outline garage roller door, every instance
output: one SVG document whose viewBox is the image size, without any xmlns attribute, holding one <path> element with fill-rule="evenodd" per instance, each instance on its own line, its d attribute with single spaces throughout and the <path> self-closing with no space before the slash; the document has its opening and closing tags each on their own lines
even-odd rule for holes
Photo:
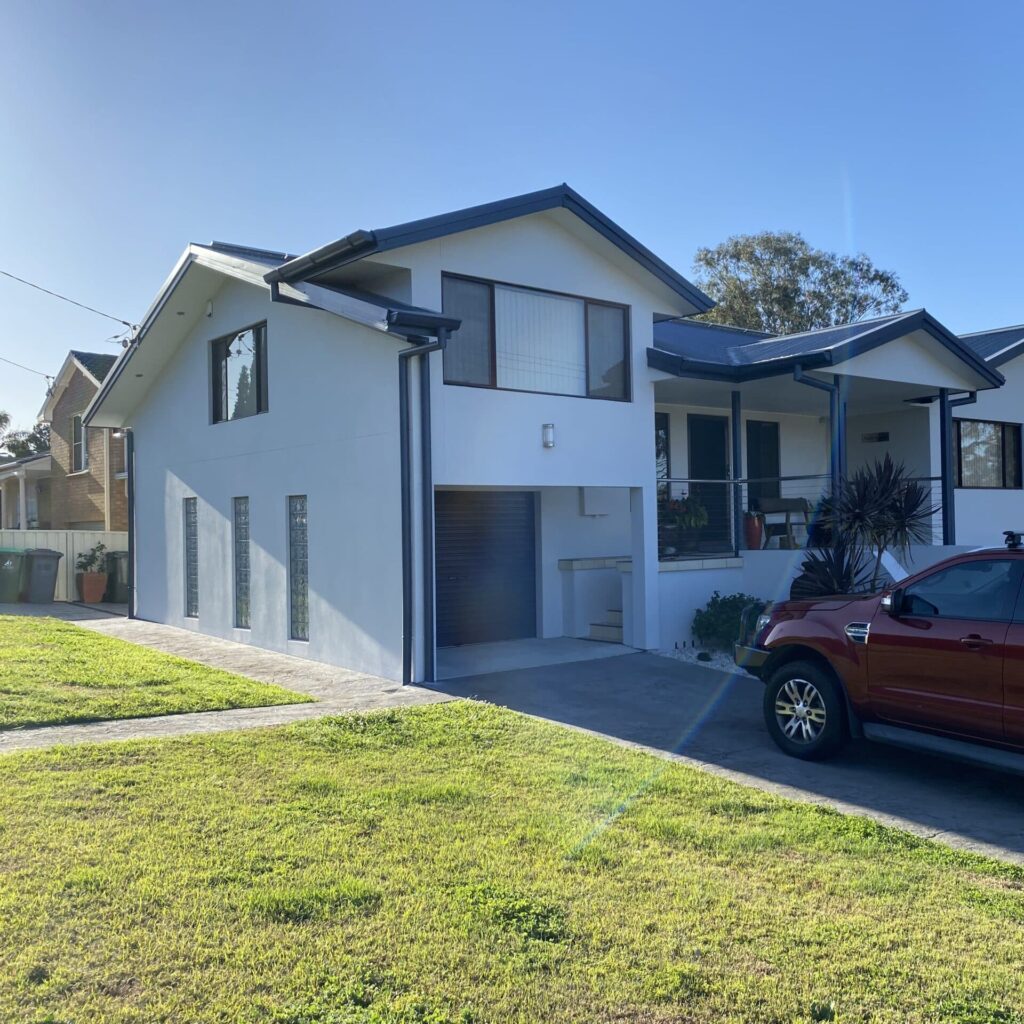
<svg viewBox="0 0 1024 1024">
<path fill-rule="evenodd" d="M 437 642 L 439 647 L 536 637 L 535 504 L 533 492 L 437 491 L 435 505 L 436 555 L 436 606 Z"/>
</svg>

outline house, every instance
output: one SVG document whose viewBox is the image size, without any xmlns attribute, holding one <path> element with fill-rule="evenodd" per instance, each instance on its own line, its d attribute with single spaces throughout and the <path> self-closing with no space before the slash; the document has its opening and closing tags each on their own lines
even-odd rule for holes
<svg viewBox="0 0 1024 1024">
<path fill-rule="evenodd" d="M 107 428 L 85 428 L 81 417 L 116 361 L 116 355 L 70 351 L 48 393 L 38 420 L 50 424 L 50 452 L 0 464 L 0 528 L 21 529 L 125 531 L 128 519 L 124 437 Z"/>
<path fill-rule="evenodd" d="M 782 338 L 694 322 L 712 300 L 566 185 L 378 231 L 357 231 L 302 256 L 213 242 L 187 248 L 83 418 L 92 427 L 128 431 L 135 615 L 396 679 L 433 680 L 452 646 L 496 644 L 528 638 L 592 637 L 652 650 L 687 641 L 693 612 L 716 590 L 778 596 L 796 572 L 809 525 L 801 517 L 843 474 L 887 451 L 904 460 L 937 496 L 933 544 L 913 553 L 924 564 L 956 542 L 956 403 L 1000 389 L 1005 379 L 980 348 L 957 337 L 924 310 Z M 763 532 L 746 544 L 751 511 Z M 961 529 L 991 529 L 990 517 Z"/>
</svg>

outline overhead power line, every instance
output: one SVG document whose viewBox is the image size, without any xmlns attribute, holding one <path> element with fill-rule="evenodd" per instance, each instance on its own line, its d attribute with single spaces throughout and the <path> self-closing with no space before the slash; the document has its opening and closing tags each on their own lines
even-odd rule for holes
<svg viewBox="0 0 1024 1024">
<path fill-rule="evenodd" d="M 23 365 L 0 355 L 0 361 L 4 362 L 26 371 L 43 377 L 48 381 L 53 379 L 51 376 L 42 372 Z"/>
<path fill-rule="evenodd" d="M 4 270 L 0 270 L 0 274 L 56 298 L 121 324 L 130 329 L 135 329 L 138 325 L 99 310 L 27 280 Z"/>
</svg>

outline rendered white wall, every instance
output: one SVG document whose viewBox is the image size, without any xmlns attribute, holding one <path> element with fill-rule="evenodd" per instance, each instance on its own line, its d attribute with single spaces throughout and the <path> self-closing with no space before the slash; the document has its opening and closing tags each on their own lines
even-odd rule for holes
<svg viewBox="0 0 1024 1024">
<path fill-rule="evenodd" d="M 955 488 L 956 543 L 974 546 L 1000 545 L 1003 541 L 1002 531 L 1010 529 L 1024 530 L 1024 490 L 972 489 Z M 1019 423 L 1024 422 L 1024 357 L 1020 357 L 998 368 L 1008 381 L 1002 388 L 978 392 L 976 404 L 954 408 L 953 417 Z"/>
<path fill-rule="evenodd" d="M 863 465 L 869 465 L 888 454 L 897 462 L 903 462 L 912 474 L 919 477 L 938 476 L 940 471 L 936 463 L 933 473 L 931 461 L 929 406 L 854 416 L 849 417 L 847 423 L 847 465 L 851 472 Z M 887 431 L 890 436 L 888 442 L 865 442 L 862 435 Z"/>
<path fill-rule="evenodd" d="M 325 313 L 270 303 L 266 291 L 231 281 L 213 299 L 213 313 L 191 332 L 133 420 L 136 448 L 136 513 L 138 528 L 138 615 L 146 618 L 393 678 L 401 675 L 401 584 L 396 341 Z M 264 318 L 268 321 L 269 413 L 219 425 L 210 423 L 209 340 Z M 309 497 L 310 642 L 290 642 L 287 612 L 287 495 L 302 493 Z M 232 497 L 250 497 L 251 533 L 251 631 L 233 628 Z M 184 617 L 182 498 L 198 497 L 200 618 Z"/>
</svg>

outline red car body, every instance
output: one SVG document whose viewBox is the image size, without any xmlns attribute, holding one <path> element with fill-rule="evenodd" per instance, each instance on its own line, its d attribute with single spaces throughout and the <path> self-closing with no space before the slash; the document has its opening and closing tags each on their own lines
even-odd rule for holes
<svg viewBox="0 0 1024 1024">
<path fill-rule="evenodd" d="M 810 665 L 840 684 L 844 736 L 863 736 L 925 747 L 910 734 L 928 734 L 958 742 L 946 752 L 957 753 L 963 743 L 1008 751 L 1024 751 L 1024 550 L 1010 542 L 1010 547 L 960 554 L 931 566 L 878 594 L 788 601 L 772 604 L 759 619 L 754 635 L 737 645 L 736 662 L 769 684 L 787 675 L 786 666 L 803 665 L 802 679 Z M 772 730 L 773 698 L 766 695 L 766 722 L 780 746 L 796 756 L 822 756 L 789 748 Z M 787 700 L 775 682 L 780 711 L 776 724 L 785 732 Z"/>
</svg>

